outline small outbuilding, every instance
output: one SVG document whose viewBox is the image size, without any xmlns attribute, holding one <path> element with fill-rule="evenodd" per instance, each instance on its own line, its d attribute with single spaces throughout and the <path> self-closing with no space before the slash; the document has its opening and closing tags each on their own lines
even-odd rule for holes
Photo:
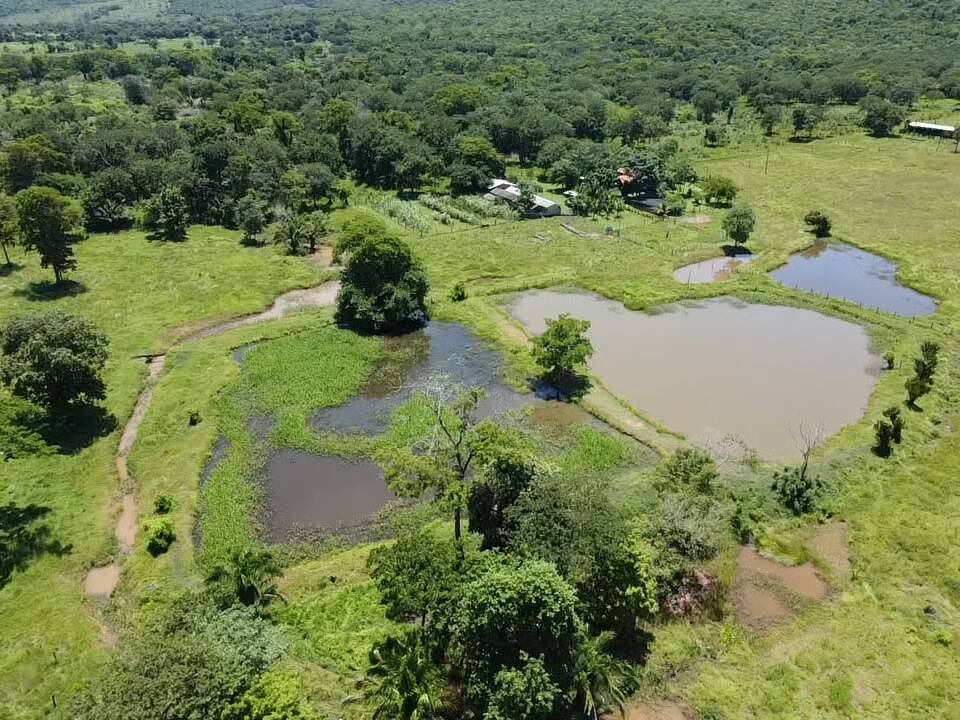
<svg viewBox="0 0 960 720">
<path fill-rule="evenodd" d="M 501 179 L 493 179 L 490 184 L 484 198 L 490 201 L 501 201 L 519 209 L 521 202 L 521 190 L 517 185 L 509 181 Z M 559 204 L 541 196 L 533 195 L 533 207 L 526 212 L 529 217 L 547 217 L 561 215 L 561 209 Z"/>
<path fill-rule="evenodd" d="M 950 125 L 913 121 L 908 124 L 907 131 L 912 133 L 929 136 L 940 137 L 953 138 L 957 137 L 957 128 Z"/>
</svg>

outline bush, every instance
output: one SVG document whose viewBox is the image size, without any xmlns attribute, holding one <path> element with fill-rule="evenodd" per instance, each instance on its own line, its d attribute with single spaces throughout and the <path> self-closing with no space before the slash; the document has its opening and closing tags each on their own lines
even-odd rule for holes
<svg viewBox="0 0 960 720">
<path fill-rule="evenodd" d="M 155 514 L 162 515 L 168 514 L 173 508 L 173 500 L 168 494 L 161 494 L 154 500 L 154 510 Z"/>
<path fill-rule="evenodd" d="M 170 546 L 176 539 L 176 534 L 172 519 L 167 517 L 163 517 L 158 519 L 149 521 L 144 525 L 144 530 L 147 540 L 147 549 L 150 554 L 155 557 L 166 552 Z"/>
<path fill-rule="evenodd" d="M 892 432 L 891 437 L 894 443 L 900 444 L 902 440 L 902 432 L 905 426 L 905 422 L 899 407 L 893 406 L 883 412 L 884 417 L 890 422 Z"/>
<path fill-rule="evenodd" d="M 662 480 L 661 484 L 666 485 L 671 491 L 686 487 L 700 493 L 709 494 L 712 490 L 712 486 L 718 475 L 716 466 L 711 456 L 706 452 L 698 448 L 684 447 L 662 462 L 658 468 L 658 474 Z"/>
<path fill-rule="evenodd" d="M 830 218 L 824 212 L 817 210 L 812 210 L 805 215 L 804 222 L 810 226 L 816 237 L 821 238 L 829 237 L 831 232 L 832 222 Z"/>
<path fill-rule="evenodd" d="M 889 457 L 892 451 L 893 428 L 891 424 L 884 420 L 880 420 L 875 423 L 875 443 L 873 447 L 873 452 L 880 457 L 885 458 Z"/>
<path fill-rule="evenodd" d="M 454 302 L 463 302 L 467 297 L 465 286 L 463 282 L 457 282 L 452 288 L 449 294 L 449 299 Z"/>
<path fill-rule="evenodd" d="M 771 489 L 777 494 L 784 506 L 796 515 L 802 515 L 813 511 L 816 507 L 817 501 L 822 485 L 817 477 L 803 472 L 801 467 L 784 467 L 781 471 L 775 472 L 773 484 Z"/>
<path fill-rule="evenodd" d="M 722 176 L 708 176 L 703 179 L 700 184 L 703 195 L 711 204 L 722 206 L 730 205 L 736 197 L 738 193 L 738 189 L 734 182 L 730 178 Z"/>
</svg>

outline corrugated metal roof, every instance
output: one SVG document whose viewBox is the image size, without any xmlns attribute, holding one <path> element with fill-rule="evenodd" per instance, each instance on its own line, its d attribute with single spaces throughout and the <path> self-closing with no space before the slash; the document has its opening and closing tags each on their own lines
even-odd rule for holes
<svg viewBox="0 0 960 720">
<path fill-rule="evenodd" d="M 923 122 L 918 122 L 914 121 L 909 123 L 909 127 L 947 132 L 953 132 L 957 129 L 953 126 Z"/>
</svg>

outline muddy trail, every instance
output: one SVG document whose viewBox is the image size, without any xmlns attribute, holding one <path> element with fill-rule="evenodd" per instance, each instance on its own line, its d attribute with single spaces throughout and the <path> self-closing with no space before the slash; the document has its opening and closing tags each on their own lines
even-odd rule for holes
<svg viewBox="0 0 960 720">
<path fill-rule="evenodd" d="M 123 559 L 132 552 L 138 525 L 138 504 L 135 483 L 131 482 L 128 465 L 128 458 L 136 442 L 139 430 L 150 406 L 155 389 L 165 369 L 166 353 L 146 357 L 149 368 L 147 381 L 138 398 L 132 414 L 124 427 L 116 453 L 115 466 L 122 495 L 120 511 L 114 526 L 119 552 L 117 558 L 109 565 L 92 568 L 84 579 L 84 591 L 88 596 L 104 601 L 111 595 L 120 579 Z M 328 306 L 334 304 L 339 288 L 339 282 L 333 281 L 311 288 L 289 291 L 278 296 L 269 308 L 260 312 L 199 329 L 189 326 L 174 335 L 179 338 L 168 350 L 187 343 L 217 336 L 243 326 L 279 319 L 302 309 Z"/>
</svg>

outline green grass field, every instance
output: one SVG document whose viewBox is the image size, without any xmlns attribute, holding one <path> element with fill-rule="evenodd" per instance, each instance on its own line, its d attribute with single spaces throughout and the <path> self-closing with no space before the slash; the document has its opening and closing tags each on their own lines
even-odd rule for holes
<svg viewBox="0 0 960 720">
<path fill-rule="evenodd" d="M 785 144 L 738 158 L 704 160 L 699 171 L 732 176 L 759 217 L 751 247 L 760 258 L 726 282 L 690 287 L 672 280 L 675 268 L 720 253 L 722 210 L 707 210 L 713 221 L 698 227 L 629 212 L 614 221 L 562 218 L 422 235 L 396 226 L 428 264 L 435 317 L 461 321 L 501 349 L 518 378 L 531 369 L 523 341 L 498 310 L 498 295 L 531 287 L 580 286 L 642 309 L 682 299 L 733 293 L 747 300 L 797 304 L 869 324 L 878 349 L 895 351 L 901 367 L 882 376 L 863 420 L 839 433 L 817 458 L 817 468 L 836 489 L 832 506 L 850 525 L 855 574 L 832 598 L 760 638 L 728 622 L 659 627 L 647 672 L 646 694 L 678 696 L 708 718 L 960 718 L 960 630 L 960 553 L 956 540 L 960 457 L 953 400 L 958 391 L 960 300 L 960 198 L 955 189 L 959 157 L 932 141 L 849 136 L 805 144 Z M 83 571 L 115 553 L 110 517 L 117 492 L 113 461 L 119 430 L 76 453 L 0 462 L 0 501 L 50 507 L 46 522 L 70 553 L 38 557 L 0 591 L 0 717 L 64 717 L 65 701 L 109 651 L 99 643 L 97 617 L 121 633 L 152 605 L 202 579 L 189 538 L 195 510 L 207 501 L 224 511 L 215 525 L 223 546 L 251 536 L 243 447 L 217 472 L 236 481 L 222 498 L 199 498 L 197 478 L 220 431 L 241 444 L 243 418 L 262 410 L 279 416 L 277 441 L 290 446 L 313 441 L 302 424 L 311 407 L 345 399 L 359 386 L 379 352 L 378 343 L 329 327 L 329 311 L 312 311 L 181 347 L 172 353 L 130 461 L 144 517 L 158 493 L 173 495 L 179 541 L 158 561 L 138 547 L 129 558 L 119 590 L 105 609 L 83 599 Z M 285 289 L 317 283 L 322 275 L 301 260 L 284 257 L 274 248 L 241 248 L 236 233 L 217 228 L 194 228 L 185 244 L 156 244 L 137 232 L 92 237 L 77 248 L 76 294 L 52 299 L 35 257 L 16 256 L 19 268 L 0 277 L 0 321 L 16 312 L 57 308 L 84 315 L 101 325 L 111 337 L 107 407 L 122 427 L 145 377 L 145 366 L 130 356 L 169 348 L 177 329 L 258 310 Z M 328 714 L 359 712 L 338 704 L 363 666 L 369 643 L 390 629 L 364 567 L 366 546 L 331 552 L 290 569 L 283 584 L 292 602 L 276 615 L 295 641 L 288 667 L 303 674 L 311 696 Z M 801 217 L 816 206 L 833 216 L 835 236 L 897 260 L 902 281 L 941 300 L 936 317 L 915 322 L 882 315 L 843 302 L 805 296 L 772 283 L 765 274 L 811 241 Z M 926 338 L 937 339 L 944 348 L 935 390 L 909 418 L 904 445 L 892 460 L 877 460 L 869 451 L 874 416 L 901 398 L 911 356 Z M 645 472 L 621 473 L 624 465 L 650 458 L 588 434 L 575 439 L 561 464 L 571 474 L 604 472 L 625 496 L 642 495 Z M 800 553 L 807 530 L 789 523 L 769 527 L 768 543 Z M 271 340 L 250 354 L 250 376 L 242 376 L 229 350 L 262 338 Z M 464 281 L 470 298 L 459 305 L 445 301 L 451 285 Z M 195 428 L 186 423 L 191 410 L 203 418 Z"/>
</svg>

